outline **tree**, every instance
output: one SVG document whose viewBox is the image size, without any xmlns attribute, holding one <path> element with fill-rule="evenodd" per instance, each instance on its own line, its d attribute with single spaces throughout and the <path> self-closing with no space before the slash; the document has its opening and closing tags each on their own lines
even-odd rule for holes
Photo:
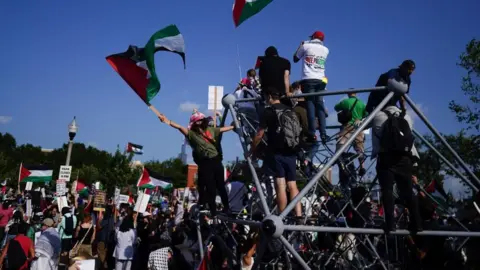
<svg viewBox="0 0 480 270">
<path fill-rule="evenodd" d="M 145 167 L 147 167 L 152 170 L 164 176 L 172 179 L 172 183 L 174 187 L 179 187 L 177 188 L 185 187 L 187 183 L 187 168 L 180 159 L 176 158 L 172 158 L 161 162 L 157 160 L 155 161 L 150 161 L 145 163 Z"/>
<path fill-rule="evenodd" d="M 467 72 L 466 76 L 463 78 L 462 89 L 463 94 L 469 98 L 469 104 L 462 105 L 452 100 L 449 105 L 450 110 L 455 113 L 458 121 L 468 125 L 468 129 L 475 129 L 477 132 L 480 131 L 480 112 L 479 108 L 480 98 L 480 87 L 479 83 L 480 73 L 480 42 L 473 38 L 466 46 L 466 50 L 461 55 L 458 65 L 464 68 Z"/>
</svg>

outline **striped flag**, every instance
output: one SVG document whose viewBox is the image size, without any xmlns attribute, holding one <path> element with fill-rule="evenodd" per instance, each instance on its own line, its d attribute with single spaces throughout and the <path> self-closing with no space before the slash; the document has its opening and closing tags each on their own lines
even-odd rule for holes
<svg viewBox="0 0 480 270">
<path fill-rule="evenodd" d="M 141 145 L 136 144 L 129 142 L 128 141 L 127 147 L 126 149 L 127 153 L 133 153 L 138 155 L 142 155 L 143 153 L 143 146 Z"/>
</svg>

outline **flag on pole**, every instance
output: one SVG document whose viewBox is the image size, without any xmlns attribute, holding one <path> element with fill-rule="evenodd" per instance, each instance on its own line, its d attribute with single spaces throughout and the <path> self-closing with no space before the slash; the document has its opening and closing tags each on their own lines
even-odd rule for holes
<svg viewBox="0 0 480 270">
<path fill-rule="evenodd" d="M 258 13 L 269 4 L 274 0 L 235 0 L 233 8 L 233 18 L 235 26 L 236 27 L 237 27 L 246 20 Z"/>
<path fill-rule="evenodd" d="M 169 51 L 177 54 L 181 56 L 185 67 L 185 49 L 184 38 L 175 25 L 169 25 L 153 34 L 143 49 L 135 46 L 130 46 L 126 52 L 112 55 L 105 57 L 107 61 L 113 68 L 127 83 L 147 105 L 150 101 L 156 96 L 159 91 L 161 86 L 155 70 L 154 55 L 156 51 Z"/>
<path fill-rule="evenodd" d="M 52 170 L 46 166 L 42 165 L 29 165 L 21 164 L 20 167 L 19 178 L 19 182 L 49 182 L 52 180 L 53 170 Z"/>
<path fill-rule="evenodd" d="M 126 153 L 133 153 L 138 155 L 142 155 L 143 153 L 143 147 L 142 145 L 134 144 L 130 142 L 128 142 L 126 151 L 128 152 Z"/>
<path fill-rule="evenodd" d="M 155 187 L 159 187 L 163 189 L 169 189 L 173 187 L 171 180 L 167 180 L 165 177 L 161 176 L 160 175 L 145 167 L 144 167 L 142 175 L 141 175 L 137 184 L 137 187 L 150 189 Z"/>
</svg>

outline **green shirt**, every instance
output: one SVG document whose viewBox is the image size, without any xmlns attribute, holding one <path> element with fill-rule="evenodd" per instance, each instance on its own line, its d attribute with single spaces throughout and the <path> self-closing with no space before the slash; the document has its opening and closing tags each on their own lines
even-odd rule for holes
<svg viewBox="0 0 480 270">
<path fill-rule="evenodd" d="M 348 98 L 343 100 L 336 104 L 334 108 L 336 112 L 351 110 L 353 105 L 357 99 L 358 99 L 357 104 L 356 102 L 355 106 L 352 111 L 352 119 L 348 122 L 351 124 L 358 120 L 362 120 L 366 115 L 366 107 L 365 103 L 361 100 L 356 97 L 350 97 Z"/>
<path fill-rule="evenodd" d="M 220 135 L 220 128 L 208 127 L 204 135 L 194 131 L 190 130 L 187 135 L 187 138 L 191 147 L 193 151 L 193 155 L 198 158 L 211 158 L 221 156 L 222 152 L 219 135 Z M 211 136 L 211 141 L 206 138 L 208 132 Z"/>
</svg>

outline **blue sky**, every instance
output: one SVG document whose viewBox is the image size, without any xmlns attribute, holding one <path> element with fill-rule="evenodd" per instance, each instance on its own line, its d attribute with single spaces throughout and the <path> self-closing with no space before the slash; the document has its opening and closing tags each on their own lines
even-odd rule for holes
<svg viewBox="0 0 480 270">
<path fill-rule="evenodd" d="M 129 141 L 144 145 L 145 154 L 142 160 L 170 158 L 178 154 L 183 140 L 178 132 L 160 123 L 153 114 L 105 61 L 106 55 L 125 51 L 130 44 L 142 46 L 155 31 L 169 24 L 176 23 L 185 38 L 187 69 L 184 71 L 180 58 L 176 55 L 161 52 L 156 55 L 157 72 L 162 83 L 162 89 L 152 103 L 173 120 L 186 125 L 192 104 L 200 104 L 200 110 L 206 111 L 208 85 L 224 85 L 226 91 L 233 90 L 239 78 L 237 59 L 237 44 L 240 52 L 240 62 L 243 72 L 254 65 L 257 56 L 262 54 L 268 45 L 275 45 L 281 55 L 290 59 L 300 42 L 316 30 L 324 31 L 326 37 L 325 42 L 330 49 L 326 72 L 329 79 L 328 89 L 337 90 L 353 87 L 368 87 L 374 85 L 379 74 L 409 58 L 416 61 L 417 69 L 413 77 L 411 95 L 439 130 L 446 133 L 456 132 L 461 128 L 447 108 L 451 99 L 465 100 L 460 91 L 461 78 L 464 72 L 455 65 L 468 40 L 479 36 L 479 1 L 471 0 L 455 2 L 443 0 L 401 1 L 321 1 L 315 0 L 275 1 L 262 12 L 235 29 L 232 20 L 232 0 L 220 1 L 98 1 L 0 1 L 0 28 L 2 60 L 0 67 L 0 132 L 11 132 L 20 143 L 30 143 L 47 148 L 57 148 L 67 140 L 67 125 L 75 115 L 80 127 L 76 140 L 113 152 L 119 143 L 122 147 Z M 240 155 L 238 139 L 234 133 L 225 136 L 223 144 L 227 161 Z M 326 98 L 328 108 L 332 111 L 340 96 Z M 292 80 L 299 79 L 301 66 L 292 65 Z M 416 127 L 421 131 L 427 132 L 423 125 L 417 121 Z"/>
</svg>

